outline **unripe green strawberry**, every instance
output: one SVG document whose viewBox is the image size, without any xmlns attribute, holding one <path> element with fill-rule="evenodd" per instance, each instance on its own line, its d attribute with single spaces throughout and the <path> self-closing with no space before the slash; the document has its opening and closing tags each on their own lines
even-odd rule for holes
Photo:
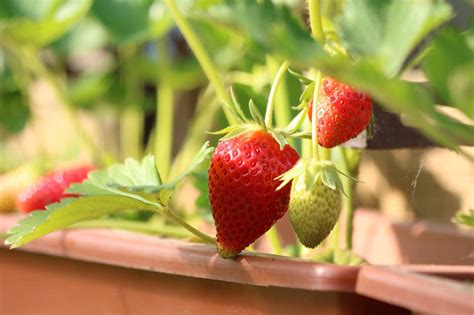
<svg viewBox="0 0 474 315">
<path fill-rule="evenodd" d="M 341 200 L 340 191 L 326 186 L 320 178 L 309 189 L 306 184 L 305 173 L 293 179 L 289 208 L 289 215 L 293 228 L 302 244 L 310 248 L 314 248 L 324 240 L 329 234 L 337 222 L 341 211 Z"/>
<path fill-rule="evenodd" d="M 329 234 L 337 222 L 341 211 L 341 193 L 343 189 L 336 169 L 333 163 L 329 161 L 301 160 L 290 170 L 278 178 L 282 180 L 280 187 L 293 180 L 290 198 L 289 209 L 290 220 L 294 230 L 302 244 L 308 247 L 313 248 L 322 242 Z"/>
</svg>

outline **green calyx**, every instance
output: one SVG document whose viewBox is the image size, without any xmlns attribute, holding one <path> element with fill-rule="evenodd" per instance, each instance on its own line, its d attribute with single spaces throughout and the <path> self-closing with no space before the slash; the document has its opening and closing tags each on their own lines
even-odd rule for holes
<svg viewBox="0 0 474 315">
<path fill-rule="evenodd" d="M 337 170 L 333 162 L 329 161 L 324 161 L 306 160 L 300 159 L 294 167 L 285 173 L 275 179 L 282 181 L 277 190 L 281 189 L 297 177 L 304 176 L 306 190 L 311 190 L 318 180 L 321 180 L 324 185 L 333 190 L 336 190 L 344 193 L 343 186 L 339 176 L 339 174 L 343 174 L 338 170 Z"/>
<path fill-rule="evenodd" d="M 279 144 L 281 149 L 285 146 L 289 137 L 304 137 L 309 135 L 303 135 L 300 131 L 302 125 L 307 114 L 308 106 L 302 106 L 297 110 L 301 110 L 285 128 L 272 127 L 272 115 L 274 104 L 274 100 L 277 88 L 288 68 L 288 62 L 284 62 L 281 66 L 274 81 L 268 98 L 267 109 L 264 117 L 259 110 L 252 99 L 249 100 L 248 107 L 251 118 L 245 114 L 240 103 L 231 87 L 230 93 L 232 101 L 226 108 L 230 109 L 230 113 L 238 123 L 227 127 L 221 130 L 214 132 L 209 132 L 210 134 L 219 135 L 224 135 L 222 139 L 229 139 L 240 135 L 246 132 L 253 131 L 262 130 L 270 133 Z"/>
</svg>

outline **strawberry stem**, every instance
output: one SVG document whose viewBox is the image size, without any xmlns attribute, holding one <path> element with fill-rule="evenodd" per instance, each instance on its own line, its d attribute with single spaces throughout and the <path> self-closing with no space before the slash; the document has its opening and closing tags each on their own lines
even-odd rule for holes
<svg viewBox="0 0 474 315">
<path fill-rule="evenodd" d="M 224 102 L 223 109 L 226 118 L 231 125 L 238 123 L 232 112 L 232 108 L 233 104 L 218 73 L 217 68 L 212 61 L 207 52 L 194 31 L 188 22 L 179 11 L 174 0 L 164 0 L 171 13 L 176 24 L 180 30 L 201 66 L 204 72 L 213 86 L 219 98 Z"/>
<path fill-rule="evenodd" d="M 105 218 L 101 219 L 98 219 L 82 222 L 77 223 L 69 228 L 106 228 L 127 230 L 132 231 L 162 236 L 178 238 L 185 238 L 190 236 L 189 232 L 185 231 L 178 227 L 173 226 L 169 226 L 158 224 L 146 222 L 139 222 L 127 220 L 119 219 L 112 219 Z"/>
<path fill-rule="evenodd" d="M 320 0 L 309 0 L 308 3 L 309 16 L 311 29 L 313 37 L 321 44 L 324 44 L 325 39 L 324 37 L 324 33 L 322 23 L 321 9 Z"/>
<path fill-rule="evenodd" d="M 280 67 L 273 82 L 269 95 L 267 103 L 266 111 L 265 116 L 265 125 L 268 129 L 272 127 L 272 120 L 273 110 L 275 102 L 274 102 L 276 94 L 276 92 L 280 83 L 281 82 L 283 77 L 289 66 L 289 63 L 286 59 Z"/>
<path fill-rule="evenodd" d="M 312 155 L 315 161 L 319 161 L 320 160 L 318 147 L 318 137 L 317 130 L 318 122 L 317 107 L 319 96 L 320 85 L 321 79 L 321 73 L 319 70 L 316 76 L 314 92 L 313 96 L 313 100 L 312 121 Z"/>
<path fill-rule="evenodd" d="M 185 221 L 173 212 L 169 207 L 165 206 L 163 206 L 162 211 L 165 215 L 177 224 L 180 225 L 198 238 L 202 240 L 204 242 L 212 245 L 216 244 L 216 239 L 202 232 L 190 225 Z"/>
<path fill-rule="evenodd" d="M 353 193 L 355 186 L 355 181 L 348 177 L 344 176 L 341 179 L 346 196 L 346 198 L 343 198 L 343 202 L 344 208 L 346 212 L 345 217 L 346 222 L 345 225 L 345 249 L 350 250 L 352 249 L 353 224 L 354 210 L 355 205 Z M 351 176 L 354 174 L 350 168 L 347 153 L 345 149 L 341 149 L 341 160 L 342 164 L 343 172 Z"/>
<path fill-rule="evenodd" d="M 171 161 L 171 157 L 173 138 L 173 125 L 174 103 L 174 95 L 172 86 L 169 79 L 167 79 L 167 75 L 170 71 L 170 63 L 166 38 L 164 37 L 158 40 L 157 46 L 159 54 L 159 69 L 162 73 L 157 86 L 156 112 L 155 135 L 155 141 L 154 148 L 156 164 L 164 181 L 168 176 Z"/>
</svg>

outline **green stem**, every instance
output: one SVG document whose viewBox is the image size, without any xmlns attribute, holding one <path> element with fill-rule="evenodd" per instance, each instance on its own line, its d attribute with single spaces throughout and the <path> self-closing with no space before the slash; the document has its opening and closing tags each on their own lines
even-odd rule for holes
<svg viewBox="0 0 474 315">
<path fill-rule="evenodd" d="M 355 181 L 345 176 L 343 176 L 341 180 L 343 185 L 343 188 L 347 196 L 343 200 L 343 207 L 346 211 L 345 216 L 346 221 L 345 228 L 345 249 L 350 250 L 352 249 L 353 224 L 354 210 L 355 206 L 353 193 L 355 186 Z M 342 158 L 341 158 L 343 169 L 342 171 L 351 176 L 353 176 L 353 173 L 350 168 L 348 159 L 347 154 L 343 148 L 341 154 Z"/>
<path fill-rule="evenodd" d="M 273 110 L 275 102 L 274 101 L 278 87 L 283 78 L 283 77 L 289 66 L 289 62 L 288 61 L 284 61 L 282 65 L 280 67 L 273 82 L 268 99 L 267 104 L 265 116 L 265 124 L 267 128 L 271 128 L 272 124 L 272 120 Z"/>
<path fill-rule="evenodd" d="M 318 122 L 317 107 L 319 95 L 321 76 L 321 72 L 318 71 L 317 75 L 316 76 L 314 92 L 313 96 L 312 121 L 312 156 L 315 161 L 319 161 L 320 160 L 318 147 L 318 137 L 317 130 Z"/>
<path fill-rule="evenodd" d="M 163 74 L 159 77 L 164 78 L 158 82 L 157 91 L 156 113 L 155 142 L 154 149 L 156 161 L 161 175 L 164 180 L 168 177 L 171 161 L 173 138 L 174 103 L 174 95 L 172 86 L 167 78 L 167 74 L 170 70 L 170 62 L 168 54 L 168 49 L 165 36 L 158 41 L 158 47 L 160 62 L 160 70 Z"/>
<path fill-rule="evenodd" d="M 276 125 L 281 127 L 286 126 L 290 123 L 292 118 L 291 107 L 288 88 L 288 81 L 283 78 L 280 87 L 277 91 L 275 101 L 275 121 Z M 296 144 L 295 138 L 291 137 L 287 139 L 289 144 L 295 148 Z"/>
<path fill-rule="evenodd" d="M 223 109 L 224 112 L 229 124 L 236 124 L 237 120 L 232 114 L 231 106 L 233 106 L 233 104 L 218 73 L 217 68 L 212 61 L 203 45 L 190 25 L 179 11 L 174 1 L 175 0 L 164 0 L 182 34 L 193 52 L 210 82 L 214 87 L 219 98 L 224 102 Z"/>
<path fill-rule="evenodd" d="M 121 111 L 120 116 L 120 140 L 121 156 L 123 159 L 127 157 L 132 157 L 136 159 L 140 158 L 142 149 L 141 142 L 143 130 L 143 119 L 144 114 L 142 110 L 135 105 L 126 104 L 128 105 Z"/>
<path fill-rule="evenodd" d="M 266 234 L 267 237 L 271 248 L 273 253 L 277 255 L 281 255 L 283 253 L 283 249 L 278 235 L 278 232 L 275 226 L 272 226 L 268 231 Z"/>
<path fill-rule="evenodd" d="M 324 44 L 325 39 L 324 38 L 324 33 L 322 23 L 321 11 L 321 7 L 320 0 L 309 0 L 308 2 L 309 16 L 311 29 L 313 37 L 319 42 L 319 43 Z"/>
<path fill-rule="evenodd" d="M 190 225 L 185 221 L 178 216 L 169 208 L 165 206 L 162 210 L 165 215 L 176 223 L 181 226 L 206 243 L 210 244 L 214 244 L 216 243 L 216 239 L 202 232 Z"/>
<path fill-rule="evenodd" d="M 158 225 L 150 223 L 142 222 L 137 222 L 128 220 L 112 219 L 107 219 L 99 219 L 77 223 L 70 227 L 73 228 L 107 228 L 128 230 L 138 232 L 169 237 L 180 238 L 185 238 L 191 236 L 188 232 L 176 227 L 172 226 Z"/>
<path fill-rule="evenodd" d="M 326 148 L 322 147 L 319 147 L 321 159 L 324 160 L 331 160 L 331 149 Z"/>
</svg>

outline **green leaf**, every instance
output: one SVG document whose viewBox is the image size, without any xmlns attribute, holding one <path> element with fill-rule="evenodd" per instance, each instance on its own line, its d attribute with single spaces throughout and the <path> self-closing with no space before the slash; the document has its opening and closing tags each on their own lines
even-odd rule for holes
<svg viewBox="0 0 474 315">
<path fill-rule="evenodd" d="M 159 196 L 151 195 L 141 194 L 142 187 L 153 186 L 151 187 L 160 186 L 162 183 L 158 171 L 155 164 L 154 156 L 148 155 L 140 162 L 132 159 L 128 159 L 122 164 L 116 164 L 104 170 L 99 170 L 89 173 L 88 177 L 85 181 L 71 185 L 67 192 L 87 196 L 110 195 L 120 195 L 126 197 L 132 198 L 145 203 L 154 204 L 152 200 L 156 200 Z M 122 187 L 128 187 L 126 191 L 121 190 Z M 150 198 L 151 200 L 145 199 Z"/>
<path fill-rule="evenodd" d="M 42 0 L 39 6 L 31 5 L 31 1 L 20 1 L 25 5 L 17 6 L 10 6 L 10 18 L 2 20 L 0 20 L 0 33 L 3 33 L 17 41 L 25 45 L 44 46 L 60 37 L 80 19 L 85 15 L 91 6 L 92 0 L 67 0 L 59 2 L 46 1 Z M 26 10 L 26 2 L 30 4 Z"/>
<path fill-rule="evenodd" d="M 288 6 L 281 4 L 277 4 L 271 1 L 255 1 L 227 0 L 210 8 L 203 12 L 197 12 L 202 16 L 206 17 L 213 22 L 223 26 L 233 25 L 235 29 L 242 31 L 249 36 L 250 40 L 248 44 L 252 49 L 253 54 L 260 52 L 262 55 L 270 53 L 276 57 L 291 56 L 293 66 L 303 65 L 312 59 L 319 53 L 323 53 L 322 47 L 314 41 L 306 27 L 296 15 L 292 13 Z"/>
<path fill-rule="evenodd" d="M 444 101 L 449 105 L 456 106 L 464 112 L 469 118 L 474 119 L 474 93 L 472 88 L 474 85 L 473 73 L 474 69 L 474 48 L 470 47 L 468 43 L 469 37 L 465 34 L 461 34 L 453 29 L 446 29 L 435 37 L 432 46 L 423 63 L 423 68 L 431 83 L 435 88 L 438 94 L 442 96 Z"/>
<path fill-rule="evenodd" d="M 10 235 L 4 243 L 9 245 L 13 248 L 21 246 L 49 233 L 62 229 L 77 222 L 85 220 L 100 217 L 115 212 L 125 210 L 138 209 L 145 210 L 150 208 L 150 206 L 137 200 L 123 196 L 104 195 L 102 196 L 89 196 L 85 197 L 64 199 L 60 202 L 48 206 L 46 211 L 34 211 L 26 218 L 19 221 L 19 224 L 8 231 Z"/>
<path fill-rule="evenodd" d="M 424 37 L 451 17 L 452 13 L 450 6 L 443 1 L 439 0 L 430 1 L 426 0 L 413 1 L 403 0 L 348 0 L 339 24 L 342 36 L 349 51 L 361 56 L 370 58 L 382 69 L 385 75 L 392 77 L 397 74 L 408 55 Z"/>
<path fill-rule="evenodd" d="M 123 171 L 119 171 L 120 165 L 116 167 L 119 169 L 114 174 L 120 174 L 120 176 L 125 176 L 123 181 L 120 177 L 116 177 L 112 185 L 109 184 L 108 187 L 112 187 L 119 190 L 122 193 L 127 191 L 131 193 L 138 194 L 148 199 L 152 198 L 156 199 L 157 193 L 161 193 L 164 191 L 165 195 L 160 195 L 159 197 L 163 203 L 166 201 L 168 196 L 167 192 L 174 190 L 177 185 L 187 176 L 191 174 L 199 165 L 209 158 L 210 155 L 214 148 L 209 146 L 209 142 L 206 142 L 201 148 L 189 165 L 182 173 L 172 180 L 163 184 L 155 180 L 159 178 L 154 177 L 154 184 L 151 179 L 149 180 L 138 182 L 136 177 L 132 178 L 128 177 Z M 145 171 L 142 166 L 142 169 L 137 169 L 131 174 L 136 174 Z M 151 171 L 152 166 L 151 162 L 147 162 L 146 167 Z M 153 167 L 157 173 L 156 168 L 153 161 Z M 133 182 L 128 182 L 129 178 L 133 180 Z"/>
<path fill-rule="evenodd" d="M 455 224 L 464 225 L 471 228 L 474 228 L 474 209 L 470 209 L 469 212 L 458 211 L 455 216 L 454 219 Z"/>
<path fill-rule="evenodd" d="M 66 55 L 105 47 L 108 43 L 108 37 L 105 28 L 95 19 L 89 16 L 87 16 L 78 23 L 73 26 L 65 35 L 51 45 L 53 49 L 61 54 Z"/>
<path fill-rule="evenodd" d="M 94 1 L 90 12 L 104 25 L 114 41 L 119 44 L 139 42 L 148 39 L 150 36 L 148 25 L 148 19 L 149 1 L 142 0 L 126 1 L 104 0 Z"/>
</svg>

